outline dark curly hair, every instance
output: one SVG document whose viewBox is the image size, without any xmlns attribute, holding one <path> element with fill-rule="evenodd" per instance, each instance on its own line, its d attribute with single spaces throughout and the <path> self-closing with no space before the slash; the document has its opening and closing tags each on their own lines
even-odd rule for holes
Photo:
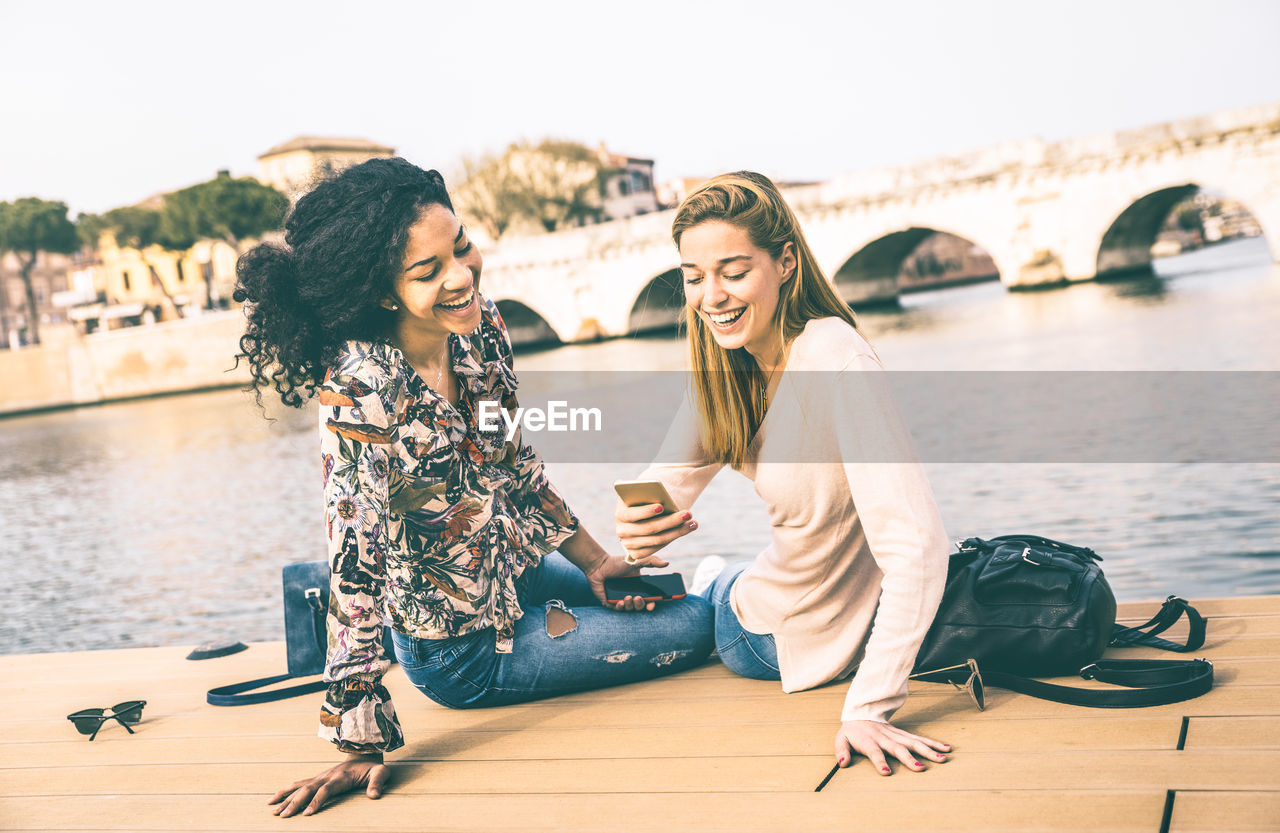
<svg viewBox="0 0 1280 833">
<path fill-rule="evenodd" d="M 421 169 L 402 158 L 374 158 L 329 177 L 299 199 L 285 222 L 285 245 L 264 242 L 243 254 L 238 261 L 235 300 L 244 303 L 247 323 L 237 360 L 246 359 L 253 378 L 246 389 L 254 392 L 260 406 L 263 389 L 274 389 L 286 405 L 300 407 L 313 395 L 343 343 L 349 339 L 374 340 L 384 337 L 393 318 L 379 303 L 391 293 L 401 266 L 409 230 L 425 207 L 436 204 L 454 210 L 442 177 L 437 171 Z"/>
</svg>

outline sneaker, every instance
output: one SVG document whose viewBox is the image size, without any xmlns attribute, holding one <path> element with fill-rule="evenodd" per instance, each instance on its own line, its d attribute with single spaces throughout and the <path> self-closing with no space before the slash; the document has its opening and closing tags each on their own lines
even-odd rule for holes
<svg viewBox="0 0 1280 833">
<path fill-rule="evenodd" d="M 707 590 L 727 565 L 727 561 L 719 555 L 710 555 L 703 558 L 698 565 L 688 590 L 689 594 L 704 596 Z"/>
</svg>

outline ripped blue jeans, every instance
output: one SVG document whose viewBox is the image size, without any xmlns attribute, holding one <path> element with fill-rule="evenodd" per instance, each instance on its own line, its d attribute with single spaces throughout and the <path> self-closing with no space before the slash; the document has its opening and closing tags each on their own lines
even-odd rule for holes
<svg viewBox="0 0 1280 833">
<path fill-rule="evenodd" d="M 515 624 L 513 652 L 496 654 L 493 627 L 446 639 L 421 639 L 393 631 L 397 659 L 411 683 L 434 701 L 451 708 L 474 708 L 506 705 L 654 678 L 694 667 L 707 659 L 713 647 L 714 620 L 712 604 L 697 596 L 658 604 L 652 612 L 629 613 L 603 609 L 581 571 L 555 552 L 516 579 L 517 594 L 524 614 Z M 565 609 L 572 617 L 556 617 L 558 626 L 570 628 L 555 638 L 548 633 L 548 610 Z"/>
</svg>

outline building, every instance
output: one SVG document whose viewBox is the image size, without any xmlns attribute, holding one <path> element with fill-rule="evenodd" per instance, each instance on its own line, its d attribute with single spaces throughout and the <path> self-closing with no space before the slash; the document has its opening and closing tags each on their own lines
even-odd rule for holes
<svg viewBox="0 0 1280 833">
<path fill-rule="evenodd" d="M 1256 237 L 1262 234 L 1261 226 L 1245 205 L 1236 200 L 1201 190 L 1173 207 L 1162 225 L 1151 253 L 1157 257 L 1171 256 L 1212 244 L 1240 238 Z"/>
<path fill-rule="evenodd" d="M 97 274 L 98 304 L 73 308 L 71 317 L 87 331 L 159 320 L 198 316 L 204 308 L 225 308 L 229 306 L 236 279 L 235 268 L 238 253 L 224 241 L 201 240 L 188 250 L 177 252 L 152 246 L 143 251 L 118 246 L 110 234 L 103 236 L 97 251 L 99 261 L 94 267 Z"/>
<path fill-rule="evenodd" d="M 0 347 L 17 347 L 27 343 L 28 315 L 26 288 L 21 276 L 21 261 L 14 252 L 6 252 L 0 258 Z M 32 284 L 40 327 L 67 321 L 66 303 L 61 303 L 69 287 L 68 273 L 72 264 L 72 256 L 42 252 L 38 253 L 31 275 Z"/>
<path fill-rule="evenodd" d="M 394 157 L 394 148 L 363 139 L 301 136 L 274 147 L 259 156 L 259 180 L 276 188 L 295 200 L 309 189 L 319 179 L 328 174 L 373 158 Z"/>
<path fill-rule="evenodd" d="M 602 143 L 596 151 L 603 165 L 612 172 L 605 181 L 602 195 L 604 218 L 610 220 L 625 218 L 657 211 L 661 209 L 655 190 L 653 173 L 654 160 L 612 153 Z"/>
</svg>

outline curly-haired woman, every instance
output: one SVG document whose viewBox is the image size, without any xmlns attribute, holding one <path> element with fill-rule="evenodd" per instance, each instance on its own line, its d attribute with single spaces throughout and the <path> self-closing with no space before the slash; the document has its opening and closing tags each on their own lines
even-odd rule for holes
<svg viewBox="0 0 1280 833">
<path fill-rule="evenodd" d="M 440 175 L 398 159 L 374 159 L 343 171 L 301 198 L 286 222 L 285 245 L 261 244 L 239 259 L 236 299 L 246 302 L 248 328 L 240 343 L 257 392 L 273 388 L 292 407 L 318 393 L 331 582 L 328 620 L 327 692 L 319 734 L 335 743 L 345 759 L 318 775 L 295 783 L 272 796 L 277 815 L 312 814 L 337 794 L 360 786 L 377 798 L 390 778 L 381 756 L 403 745 L 403 735 L 382 677 L 390 665 L 381 645 L 384 618 L 392 625 L 396 657 L 411 682 L 428 697 L 453 709 L 502 705 L 660 676 L 702 663 L 712 649 L 712 608 L 696 596 L 657 607 L 629 597 L 616 605 L 604 601 L 603 580 L 667 563 L 652 556 L 633 564 L 606 552 L 586 531 L 545 476 L 540 456 L 516 434 L 508 441 L 505 428 L 482 430 L 478 417 L 484 401 L 516 408 L 510 339 L 496 307 L 478 292 L 483 259 L 457 218 Z M 602 661 L 620 652 L 632 655 L 625 663 Z"/>
</svg>

